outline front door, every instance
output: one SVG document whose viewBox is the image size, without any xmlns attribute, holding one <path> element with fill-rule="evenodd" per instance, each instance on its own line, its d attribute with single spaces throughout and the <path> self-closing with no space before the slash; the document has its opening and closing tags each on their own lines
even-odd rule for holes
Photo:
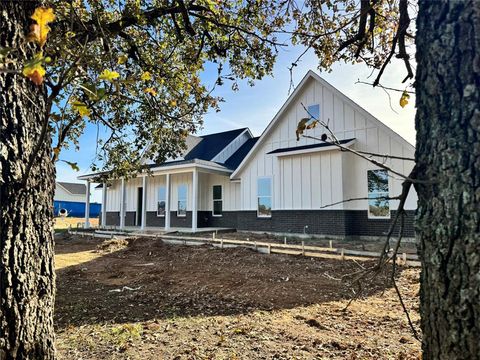
<svg viewBox="0 0 480 360">
<path fill-rule="evenodd" d="M 142 204 L 143 198 L 143 187 L 139 187 L 137 191 L 137 201 L 136 220 L 136 226 L 140 226 L 142 223 L 142 216 L 143 202 Z"/>
</svg>

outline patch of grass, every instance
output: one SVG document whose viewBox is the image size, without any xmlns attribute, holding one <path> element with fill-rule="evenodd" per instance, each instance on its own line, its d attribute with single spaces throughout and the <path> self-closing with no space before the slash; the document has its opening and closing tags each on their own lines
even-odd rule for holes
<svg viewBox="0 0 480 360">
<path fill-rule="evenodd" d="M 79 252 L 75 252 L 55 255 L 55 269 L 58 270 L 70 266 L 72 266 L 88 262 L 103 255 L 97 252 L 93 251 L 83 251 Z"/>
<path fill-rule="evenodd" d="M 111 329 L 111 333 L 112 339 L 117 345 L 122 346 L 126 344 L 140 339 L 143 331 L 143 327 L 140 323 L 131 324 L 133 323 L 129 323 L 118 326 Z"/>
</svg>

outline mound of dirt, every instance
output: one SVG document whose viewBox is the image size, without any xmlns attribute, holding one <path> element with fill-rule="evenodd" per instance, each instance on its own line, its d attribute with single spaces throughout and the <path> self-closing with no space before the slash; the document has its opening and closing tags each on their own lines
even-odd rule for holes
<svg viewBox="0 0 480 360">
<path fill-rule="evenodd" d="M 97 246 L 97 252 L 102 253 L 111 253 L 126 248 L 129 244 L 127 240 L 123 239 L 109 239 L 111 240 L 106 240 Z"/>
</svg>

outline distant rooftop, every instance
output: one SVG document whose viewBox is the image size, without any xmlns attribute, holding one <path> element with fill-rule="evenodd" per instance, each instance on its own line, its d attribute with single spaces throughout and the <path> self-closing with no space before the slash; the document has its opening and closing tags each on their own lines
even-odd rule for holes
<svg viewBox="0 0 480 360">
<path fill-rule="evenodd" d="M 84 184 L 79 183 L 61 182 L 57 182 L 57 184 L 61 185 L 63 188 L 69 192 L 74 195 L 85 195 L 86 193 L 86 185 Z"/>
</svg>

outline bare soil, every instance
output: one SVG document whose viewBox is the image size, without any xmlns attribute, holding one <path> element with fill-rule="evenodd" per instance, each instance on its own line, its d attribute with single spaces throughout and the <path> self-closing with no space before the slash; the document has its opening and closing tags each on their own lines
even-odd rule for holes
<svg viewBox="0 0 480 360">
<path fill-rule="evenodd" d="M 364 293 L 344 310 L 357 287 L 353 282 L 353 274 L 373 263 L 279 255 L 261 254 L 245 248 L 230 248 L 222 249 L 205 246 L 168 245 L 152 238 L 131 240 L 112 249 L 101 241 L 64 235 L 56 243 L 57 281 L 57 296 L 55 320 L 57 335 L 57 347 L 60 359 L 322 359 L 416 359 L 420 357 L 420 343 L 414 339 L 395 293 L 390 284 L 387 271 L 363 283 Z M 400 268 L 397 281 L 415 325 L 418 329 L 418 270 Z"/>
</svg>

